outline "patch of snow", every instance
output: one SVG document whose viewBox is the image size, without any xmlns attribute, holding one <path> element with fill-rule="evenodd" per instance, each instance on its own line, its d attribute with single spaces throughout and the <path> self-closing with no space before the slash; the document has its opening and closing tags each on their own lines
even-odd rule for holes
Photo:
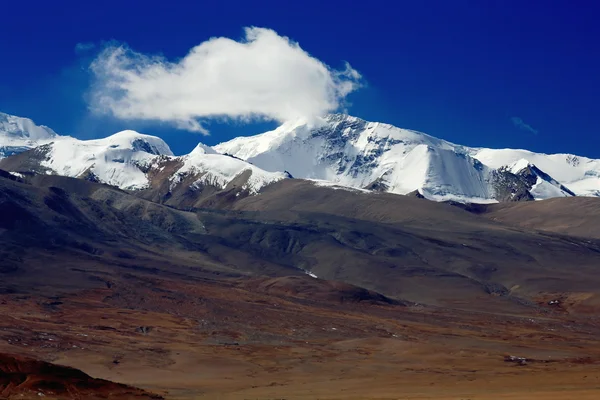
<svg viewBox="0 0 600 400">
<path fill-rule="evenodd" d="M 36 125 L 31 119 L 14 116 L 0 112 L 0 131 L 3 136 L 15 139 L 31 140 L 32 141 L 54 138 L 58 136 L 50 127 Z"/>
<path fill-rule="evenodd" d="M 211 147 L 203 144 L 204 143 L 198 143 L 198 145 L 194 148 L 190 154 L 190 155 L 195 154 L 219 154 L 218 152 Z"/>
<path fill-rule="evenodd" d="M 495 204 L 499 202 L 495 199 L 478 197 L 474 197 L 464 196 L 453 194 L 433 194 L 424 189 L 421 193 L 426 199 L 438 202 L 443 202 L 452 201 L 460 203 L 488 204 Z"/>
<path fill-rule="evenodd" d="M 317 280 L 318 276 L 311 272 L 307 270 L 304 270 L 305 274 L 309 275 L 310 277 L 315 278 L 316 278 Z"/>
<path fill-rule="evenodd" d="M 512 164 L 513 165 L 510 165 L 509 169 L 512 173 L 516 174 L 520 172 L 530 166 L 530 164 L 528 160 L 524 159 L 520 159 Z"/>
<path fill-rule="evenodd" d="M 327 187 L 331 188 L 335 190 L 344 190 L 354 192 L 371 193 L 375 193 L 372 191 L 368 190 L 359 188 L 355 188 L 350 186 L 344 186 L 330 181 L 315 179 L 307 179 L 312 183 L 317 186 L 323 187 Z"/>
<path fill-rule="evenodd" d="M 530 190 L 530 194 L 531 193 L 535 200 L 542 200 L 557 197 L 570 197 L 570 195 L 565 192 L 555 185 L 538 177 L 536 182 Z"/>
</svg>

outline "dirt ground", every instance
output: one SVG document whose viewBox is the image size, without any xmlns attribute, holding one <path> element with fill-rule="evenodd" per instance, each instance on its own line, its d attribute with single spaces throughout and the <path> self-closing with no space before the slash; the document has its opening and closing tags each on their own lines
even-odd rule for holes
<svg viewBox="0 0 600 400">
<path fill-rule="evenodd" d="M 425 399 L 600 399 L 600 325 L 594 317 L 573 314 L 560 307 L 509 307 L 510 313 L 469 312 L 423 306 L 369 302 L 336 301 L 336 291 L 326 285 L 315 286 L 331 293 L 312 293 L 319 301 L 294 293 L 266 294 L 261 283 L 237 280 L 209 281 L 190 284 L 165 280 L 151 282 L 140 277 L 116 283 L 110 288 L 86 291 L 50 298 L 19 294 L 2 294 L 0 300 L 0 353 L 27 356 L 80 369 L 88 375 L 141 388 L 169 399 Z M 510 355 L 528 359 L 522 364 L 504 361 Z"/>
</svg>

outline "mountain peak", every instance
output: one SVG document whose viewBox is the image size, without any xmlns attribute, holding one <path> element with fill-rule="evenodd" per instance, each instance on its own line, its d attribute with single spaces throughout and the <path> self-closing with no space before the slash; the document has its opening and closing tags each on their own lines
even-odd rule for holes
<svg viewBox="0 0 600 400">
<path fill-rule="evenodd" d="M 59 137 L 53 130 L 45 126 L 37 126 L 31 119 L 19 117 L 0 112 L 0 159 L 25 151 Z"/>
<path fill-rule="evenodd" d="M 190 155 L 207 154 L 218 154 L 216 150 L 211 147 L 206 145 L 202 143 L 198 143 L 196 147 L 193 149 L 191 153 L 189 153 Z"/>
<path fill-rule="evenodd" d="M 331 123 L 342 122 L 346 121 L 351 123 L 354 122 L 368 122 L 360 118 L 352 116 L 347 114 L 339 113 L 332 113 L 328 114 L 323 118 L 326 122 Z"/>
<path fill-rule="evenodd" d="M 174 156 L 168 145 L 161 139 L 157 137 L 143 134 L 130 130 L 125 130 L 102 139 L 84 140 L 58 135 L 49 139 L 33 142 L 29 145 L 18 149 L 17 161 L 12 158 L 5 160 L 13 168 L 30 170 L 28 166 L 32 166 L 34 171 L 87 179 L 101 182 L 127 189 L 141 189 L 147 187 L 149 182 L 144 170 L 158 157 L 165 156 Z M 36 146 L 36 151 L 30 152 L 25 151 Z"/>
<path fill-rule="evenodd" d="M 97 139 L 88 141 L 84 141 L 91 145 L 103 146 L 107 146 L 113 149 L 129 149 L 135 152 L 140 151 L 155 155 L 165 155 L 172 156 L 173 153 L 167 143 L 162 139 L 158 137 L 144 134 L 131 130 L 124 130 L 102 139 Z"/>
<path fill-rule="evenodd" d="M 468 156 L 461 147 L 419 132 L 398 128 L 391 125 L 368 121 L 344 114 L 329 114 L 322 119 L 323 123 L 312 127 L 302 124 L 285 124 L 273 131 L 252 137 L 239 138 L 214 146 L 217 151 L 237 156 L 269 171 L 288 171 L 293 177 L 331 181 L 339 185 L 361 188 L 376 186 L 390 192 L 404 194 L 420 189 L 433 199 L 452 197 L 451 189 L 446 186 L 475 177 L 478 182 L 485 182 L 487 172 Z M 465 198 L 488 199 L 489 193 L 480 183 L 466 189 L 456 188 L 458 197 Z M 452 182 L 443 183 L 444 179 L 435 176 L 435 169 Z"/>
<path fill-rule="evenodd" d="M 214 146 L 217 151 L 234 155 L 269 171 L 288 171 L 296 178 L 324 180 L 343 186 L 374 189 L 399 194 L 405 194 L 417 191 L 429 199 L 439 201 L 450 200 L 485 203 L 512 198 L 511 190 L 517 188 L 523 193 L 533 190 L 534 194 L 524 194 L 521 198 L 538 199 L 573 193 L 580 195 L 600 195 L 600 161 L 569 155 L 544 155 L 521 150 L 500 150 L 473 148 L 459 145 L 416 131 L 377 122 L 371 122 L 345 114 L 329 114 L 321 119 L 322 123 L 314 126 L 300 123 L 286 123 L 272 131 L 250 137 L 242 137 Z M 535 173 L 535 177 L 529 175 L 517 176 L 526 167 Z M 508 167 L 497 174 L 499 168 Z M 511 179 L 505 174 L 513 174 Z"/>
<path fill-rule="evenodd" d="M 0 136 L 11 137 L 17 139 L 28 139 L 32 140 L 49 139 L 59 136 L 53 130 L 48 127 L 42 125 L 40 126 L 35 124 L 31 119 L 19 117 L 0 112 Z"/>
</svg>

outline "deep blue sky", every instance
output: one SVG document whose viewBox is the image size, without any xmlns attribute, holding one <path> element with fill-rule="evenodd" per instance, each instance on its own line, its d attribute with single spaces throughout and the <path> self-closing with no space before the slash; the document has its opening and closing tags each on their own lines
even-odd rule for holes
<svg viewBox="0 0 600 400">
<path fill-rule="evenodd" d="M 84 97 L 90 78 L 86 68 L 93 53 L 75 54 L 76 43 L 117 40 L 142 53 L 161 53 L 170 58 L 183 57 L 190 48 L 213 36 L 241 39 L 244 26 L 268 27 L 298 42 L 303 49 L 332 67 L 341 67 L 346 60 L 365 77 L 368 86 L 350 96 L 350 114 L 367 119 L 418 130 L 458 143 L 472 146 L 525 148 L 543 152 L 570 152 L 600 159 L 600 2 L 589 0 L 456 0 L 366 1 L 357 3 L 329 0 L 289 2 L 283 1 L 102 1 L 5 1 L 1 8 L 0 39 L 0 111 L 31 118 L 62 133 L 84 138 L 103 137 L 122 129 L 130 128 L 164 137 L 176 153 L 188 152 L 199 140 L 211 145 L 235 136 L 258 133 L 269 126 L 255 124 L 248 126 L 221 124 L 210 124 L 211 136 L 205 137 L 163 126 L 118 121 L 89 115 Z M 510 117 L 518 117 L 538 131 L 537 135 L 514 126 Z"/>
</svg>

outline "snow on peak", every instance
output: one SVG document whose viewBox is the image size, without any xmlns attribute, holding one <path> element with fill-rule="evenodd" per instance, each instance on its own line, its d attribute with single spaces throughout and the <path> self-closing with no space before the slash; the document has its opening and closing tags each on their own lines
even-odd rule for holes
<svg viewBox="0 0 600 400">
<path fill-rule="evenodd" d="M 182 162 L 182 166 L 170 177 L 171 189 L 188 177 L 195 179 L 191 186 L 210 185 L 223 189 L 236 180 L 241 190 L 246 190 L 251 194 L 257 194 L 263 187 L 283 179 L 287 178 L 287 174 L 278 171 L 270 172 L 265 171 L 243 160 L 227 154 L 222 154 L 210 147 L 200 143 L 188 154 L 177 158 Z"/>
<path fill-rule="evenodd" d="M 80 140 L 72 138 L 60 138 L 47 145 L 45 149 L 46 157 L 41 163 L 42 166 L 59 175 L 74 177 L 87 177 L 125 189 L 139 189 L 147 187 L 149 183 L 146 175 L 141 168 L 150 165 L 155 158 L 161 156 L 172 156 L 173 154 L 168 145 L 161 138 L 142 134 L 130 130 L 126 130 L 102 139 L 88 140 Z"/>
<path fill-rule="evenodd" d="M 511 166 L 513 171 L 527 163 L 529 166 L 533 165 L 579 196 L 600 196 L 600 161 L 570 154 L 548 154 L 536 153 L 526 150 L 504 149 L 491 149 L 473 148 L 468 150 L 472 156 L 491 168 L 497 169 L 506 166 Z M 555 196 L 546 196 L 546 198 Z"/>
<path fill-rule="evenodd" d="M 170 176 L 171 185 L 176 185 L 181 182 L 183 177 L 191 175 L 194 180 L 193 185 L 208 184 L 222 189 L 233 183 L 242 190 L 246 190 L 251 194 L 255 194 L 266 185 L 288 177 L 285 172 L 267 172 L 242 160 L 229 155 L 220 154 L 212 148 L 201 143 L 188 155 L 176 158 L 168 145 L 160 138 L 130 130 L 125 130 L 101 139 L 84 140 L 58 135 L 49 128 L 36 126 L 31 120 L 0 113 L 0 158 L 38 147 L 38 151 L 30 156 L 39 163 L 35 170 L 65 176 L 89 179 L 131 190 L 145 189 L 150 187 L 150 176 L 172 161 L 177 161 L 182 166 Z"/>
<path fill-rule="evenodd" d="M 529 161 L 525 159 L 519 159 L 519 160 L 511 164 L 508 169 L 513 173 L 516 174 L 529 167 L 530 165 Z"/>
<path fill-rule="evenodd" d="M 218 154 L 216 150 L 215 151 L 212 147 L 202 144 L 204 143 L 198 143 L 198 145 L 194 148 L 190 154 L 190 155 L 195 154 Z"/>
<path fill-rule="evenodd" d="M 37 126 L 31 119 L 14 116 L 0 112 L 0 159 L 23 152 L 54 139 L 59 136 L 53 130 L 45 126 Z"/>
<path fill-rule="evenodd" d="M 292 176 L 312 180 L 323 186 L 328 181 L 334 186 L 404 194 L 417 191 L 429 199 L 439 201 L 449 200 L 484 203 L 514 198 L 531 199 L 578 195 L 600 197 L 600 161 L 568 154 L 542 154 L 524 150 L 473 148 L 459 145 L 419 132 L 377 122 L 370 122 L 344 114 L 331 114 L 311 120 L 301 119 L 287 122 L 272 131 L 248 137 L 239 137 L 212 147 L 200 143 L 187 156 L 175 157 L 167 144 L 160 138 L 126 130 L 103 139 L 81 140 L 58 135 L 49 128 L 37 125 L 28 119 L 0 113 L 0 159 L 39 146 L 44 159 L 39 163 L 50 173 L 91 179 L 129 189 L 148 188 L 152 169 L 176 164 L 178 169 L 167 177 L 173 186 L 192 181 L 194 185 L 208 184 L 222 188 L 234 185 L 254 194 L 270 183 Z M 171 165 L 162 161 L 178 161 Z"/>
<path fill-rule="evenodd" d="M 238 178 L 242 181 L 239 182 L 242 190 L 246 190 L 251 194 L 257 194 L 263 187 L 288 177 L 284 172 L 271 172 L 265 171 L 243 160 L 227 155 L 217 153 L 215 150 L 200 143 L 190 154 L 178 158 L 182 161 L 182 166 L 170 177 L 172 188 L 188 176 L 192 176 L 196 179 L 191 186 L 206 185 L 210 185 L 223 189 Z"/>
<path fill-rule="evenodd" d="M 143 152 L 155 155 L 165 155 L 172 156 L 173 154 L 167 143 L 158 137 L 139 133 L 132 130 L 124 130 L 102 139 L 84 141 L 88 143 L 88 144 L 102 146 L 107 146 L 114 149 L 127 149 L 136 152 Z"/>
<path fill-rule="evenodd" d="M 0 137 L 10 137 L 16 139 L 30 140 L 32 141 L 55 138 L 58 135 L 51 129 L 45 126 L 37 126 L 31 119 L 14 116 L 0 112 Z"/>
<path fill-rule="evenodd" d="M 447 200 L 481 202 L 496 201 L 498 185 L 496 171 L 503 169 L 515 175 L 528 167 L 534 166 L 540 170 L 540 175 L 552 178 L 540 178 L 557 189 L 540 190 L 545 184 L 538 184 L 533 190 L 538 189 L 534 197 L 545 198 L 572 192 L 578 195 L 600 196 L 600 161 L 567 154 L 545 155 L 524 150 L 471 148 L 452 143 L 417 131 L 398 128 L 388 124 L 367 121 L 343 114 L 331 114 L 322 118 L 320 124 L 309 125 L 300 120 L 284 124 L 272 131 L 249 137 L 240 137 L 213 147 L 219 152 L 231 154 L 269 171 L 289 171 L 294 177 L 330 181 L 338 185 L 387 191 L 393 193 L 405 194 L 417 190 L 429 199 L 442 201 Z"/>
<path fill-rule="evenodd" d="M 216 151 L 235 155 L 269 171 L 289 171 L 293 177 L 329 181 L 342 186 L 361 188 L 372 188 L 374 184 L 388 192 L 405 194 L 421 188 L 427 198 L 442 199 L 455 197 L 489 199 L 491 194 L 486 181 L 489 171 L 468 155 L 464 149 L 449 142 L 415 131 L 397 128 L 387 124 L 368 122 L 358 118 L 340 114 L 330 114 L 323 118 L 323 124 L 312 126 L 300 123 L 285 124 L 272 131 L 250 137 L 241 137 L 215 146 Z"/>
</svg>

